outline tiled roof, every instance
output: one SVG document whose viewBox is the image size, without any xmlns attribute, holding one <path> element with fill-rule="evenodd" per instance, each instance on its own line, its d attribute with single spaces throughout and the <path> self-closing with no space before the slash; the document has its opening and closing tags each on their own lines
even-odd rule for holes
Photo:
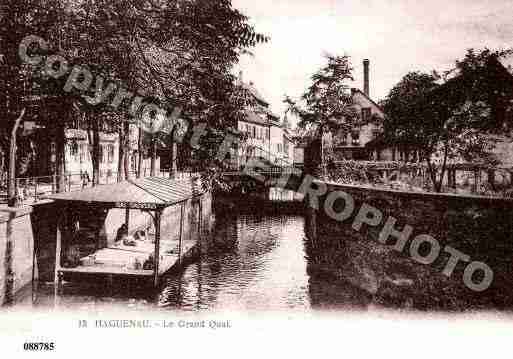
<svg viewBox="0 0 513 359">
<path fill-rule="evenodd" d="M 181 180 L 176 180 L 168 178 L 149 177 L 144 179 L 132 180 L 114 184 L 104 185 L 94 187 L 75 192 L 68 192 L 49 195 L 45 198 L 61 201 L 79 202 L 109 204 L 115 207 L 120 205 L 137 207 L 137 205 L 155 207 L 166 207 L 201 195 L 203 192 L 200 182 L 193 179 Z"/>
<path fill-rule="evenodd" d="M 245 89 L 246 89 L 259 101 L 267 105 L 269 105 L 269 104 L 260 93 L 253 84 L 248 84 L 244 83 L 243 85 Z"/>
<path fill-rule="evenodd" d="M 352 94 L 357 93 L 359 93 L 369 100 L 372 104 L 376 106 L 377 109 L 383 113 L 384 112 L 380 105 L 378 104 L 364 92 L 357 88 L 351 88 Z"/>
<path fill-rule="evenodd" d="M 246 110 L 245 113 L 246 113 L 246 117 L 245 122 L 248 122 L 265 126 L 269 126 L 270 125 L 269 121 L 258 114 L 251 110 Z"/>
</svg>

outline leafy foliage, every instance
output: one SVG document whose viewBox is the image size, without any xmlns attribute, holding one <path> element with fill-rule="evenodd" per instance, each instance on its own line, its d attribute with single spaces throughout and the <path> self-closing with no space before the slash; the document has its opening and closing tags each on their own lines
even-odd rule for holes
<svg viewBox="0 0 513 359">
<path fill-rule="evenodd" d="M 383 105 L 386 114 L 385 131 L 386 137 L 390 142 L 412 148 L 419 151 L 422 160 L 427 163 L 435 190 L 441 191 L 447 163 L 462 160 L 484 163 L 494 164 L 495 160 L 491 152 L 494 146 L 492 134 L 507 134 L 508 117 L 501 115 L 511 110 L 509 99 L 513 98 L 513 85 L 510 75 L 501 71 L 502 67 L 496 59 L 512 52 L 507 50 L 491 51 L 486 49 L 478 53 L 473 50 L 469 50 L 463 60 L 457 61 L 455 69 L 441 76 L 436 73 L 424 74 L 416 72 L 408 74 L 393 88 Z"/>
<path fill-rule="evenodd" d="M 191 124 L 206 123 L 209 135 L 216 140 L 205 143 L 215 143 L 222 133 L 234 128 L 249 99 L 237 84 L 231 70 L 241 54 L 247 53 L 252 46 L 269 41 L 268 37 L 255 31 L 248 22 L 248 18 L 233 7 L 230 0 L 201 1 L 197 0 L 121 0 L 117 1 L 97 0 L 68 1 L 64 0 L 5 0 L 0 7 L 1 24 L 0 45 L 0 110 L 8 119 L 15 119 L 23 98 L 34 89 L 53 98 L 52 105 L 40 102 L 34 106 L 39 119 L 47 118 L 46 125 L 53 127 L 62 127 L 75 120 L 74 112 L 85 112 L 86 127 L 96 133 L 99 129 L 98 120 L 106 120 L 114 132 L 127 120 L 127 113 L 115 112 L 104 103 L 93 105 L 85 101 L 81 92 L 63 93 L 62 89 L 66 76 L 58 80 L 51 80 L 40 71 L 29 78 L 17 54 L 19 43 L 26 35 L 33 34 L 45 38 L 51 46 L 46 55 L 59 53 L 69 60 L 71 66 L 75 64 L 87 67 L 94 75 L 105 78 L 104 88 L 109 80 L 171 110 L 178 106 L 182 108 L 183 117 L 188 118 Z M 2 149 L 6 148 L 5 140 L 10 130 L 10 120 L 1 127 Z M 94 95 L 94 83 L 88 95 Z M 164 146 L 170 141 L 158 141 Z M 128 108 L 128 100 L 123 109 Z"/>
<path fill-rule="evenodd" d="M 348 56 L 335 56 L 326 54 L 327 64 L 316 72 L 311 78 L 312 82 L 311 86 L 301 95 L 300 100 L 296 102 L 287 96 L 284 101 L 288 106 L 287 112 L 299 117 L 298 127 L 302 129 L 310 129 L 315 131 L 317 139 L 326 131 L 334 133 L 342 128 L 351 129 L 358 120 L 357 114 L 353 107 L 352 98 L 349 85 L 346 83 L 353 80 L 352 70 Z"/>
</svg>

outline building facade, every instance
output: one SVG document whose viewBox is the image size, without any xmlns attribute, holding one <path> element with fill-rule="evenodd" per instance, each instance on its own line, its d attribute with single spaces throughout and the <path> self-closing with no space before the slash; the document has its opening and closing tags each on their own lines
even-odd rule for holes
<svg viewBox="0 0 513 359">
<path fill-rule="evenodd" d="M 65 130 L 65 151 L 64 155 L 65 165 L 65 175 L 69 176 L 73 182 L 81 181 L 81 175 L 86 175 L 92 180 L 93 169 L 92 154 L 91 135 L 87 130 L 79 128 L 81 126 L 73 126 L 76 128 L 70 128 Z M 107 183 L 117 180 L 119 159 L 119 135 L 110 131 L 101 131 L 99 135 L 100 143 L 99 169 L 100 183 Z M 41 176 L 51 176 L 55 173 L 57 154 L 57 147 L 55 143 L 44 128 L 37 130 L 36 134 L 39 141 L 36 140 L 37 154 L 37 158 L 34 175 Z M 130 125 L 129 133 L 128 170 L 131 174 L 135 174 L 138 170 L 139 155 L 138 150 L 138 137 L 139 133 L 138 128 L 134 125 Z M 151 158 L 143 158 L 142 162 L 141 173 L 144 175 L 150 175 Z M 155 164 L 157 174 L 160 170 L 160 158 L 158 156 Z"/>
<path fill-rule="evenodd" d="M 239 149 L 232 151 L 238 167 L 244 166 L 248 161 L 256 159 L 269 165 L 276 165 L 285 166 L 293 164 L 293 160 L 294 142 L 281 121 L 279 116 L 273 113 L 270 108 L 270 104 L 266 101 L 256 88 L 252 82 L 246 84 L 242 80 L 242 72 L 239 77 L 239 84 L 248 90 L 255 100 L 255 106 L 246 110 L 246 115 L 244 120 L 239 121 L 238 126 L 239 131 L 246 134 L 246 141 L 237 148 Z"/>
<path fill-rule="evenodd" d="M 353 127 L 350 131 L 340 131 L 333 136 L 332 142 L 333 150 L 335 151 L 337 158 L 351 160 L 366 160 L 370 158 L 372 154 L 367 148 L 367 144 L 379 137 L 382 132 L 382 128 L 381 124 L 384 118 L 384 113 L 380 106 L 370 97 L 370 91 L 369 87 L 370 76 L 369 72 L 370 64 L 369 60 L 364 60 L 364 91 L 356 88 L 351 89 L 353 107 L 361 119 L 362 125 Z"/>
</svg>

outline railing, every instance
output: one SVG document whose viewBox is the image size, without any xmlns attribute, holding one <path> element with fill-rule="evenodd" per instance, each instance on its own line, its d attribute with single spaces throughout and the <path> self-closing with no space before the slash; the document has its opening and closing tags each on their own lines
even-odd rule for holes
<svg viewBox="0 0 513 359">
<path fill-rule="evenodd" d="M 254 155 L 248 156 L 246 152 L 246 154 L 237 154 L 235 161 L 239 161 L 245 158 L 257 159 L 271 162 L 279 166 L 290 166 L 292 163 L 292 159 L 288 158 L 287 153 L 276 153 L 268 150 L 268 149 L 260 147 L 261 146 L 251 144 L 249 147 L 253 153 L 256 150 L 260 151 L 263 155 Z M 248 148 L 243 151 L 248 151 Z"/>
<path fill-rule="evenodd" d="M 265 168 L 264 169 L 256 167 L 252 170 L 257 173 L 263 175 L 273 176 L 278 177 L 284 174 L 284 173 L 289 174 L 301 174 L 302 170 L 298 168 L 293 166 L 281 167 L 275 166 Z M 239 176 L 245 173 L 243 166 L 242 168 L 234 169 L 227 171 L 223 172 L 223 175 L 228 176 Z"/>
</svg>

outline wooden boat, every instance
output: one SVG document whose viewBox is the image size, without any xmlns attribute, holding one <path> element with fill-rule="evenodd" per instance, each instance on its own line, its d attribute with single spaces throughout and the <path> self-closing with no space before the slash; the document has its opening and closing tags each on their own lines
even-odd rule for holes
<svg viewBox="0 0 513 359">
<path fill-rule="evenodd" d="M 146 178 L 142 179 L 95 187 L 76 192 L 53 194 L 47 197 L 55 201 L 59 210 L 58 214 L 56 244 L 55 286 L 57 290 L 64 275 L 99 275 L 148 278 L 157 287 L 161 276 L 172 268 L 180 264 L 184 257 L 194 250 L 194 243 L 182 239 L 185 204 L 189 201 L 198 200 L 205 194 L 198 179 L 176 180 L 165 178 Z M 70 237 L 70 222 L 84 216 L 91 221 L 104 221 L 108 210 L 121 207 L 126 210 L 126 225 L 128 229 L 129 210 L 136 209 L 150 214 L 153 219 L 154 231 L 153 239 L 142 241 L 135 241 L 134 245 L 126 245 L 119 241 L 113 244 L 103 243 L 98 234 L 95 251 L 83 257 L 74 265 L 63 265 L 63 245 Z M 170 206 L 181 206 L 178 240 L 161 240 L 161 224 L 163 211 Z M 143 265 L 152 255 L 151 269 L 143 269 Z"/>
</svg>

